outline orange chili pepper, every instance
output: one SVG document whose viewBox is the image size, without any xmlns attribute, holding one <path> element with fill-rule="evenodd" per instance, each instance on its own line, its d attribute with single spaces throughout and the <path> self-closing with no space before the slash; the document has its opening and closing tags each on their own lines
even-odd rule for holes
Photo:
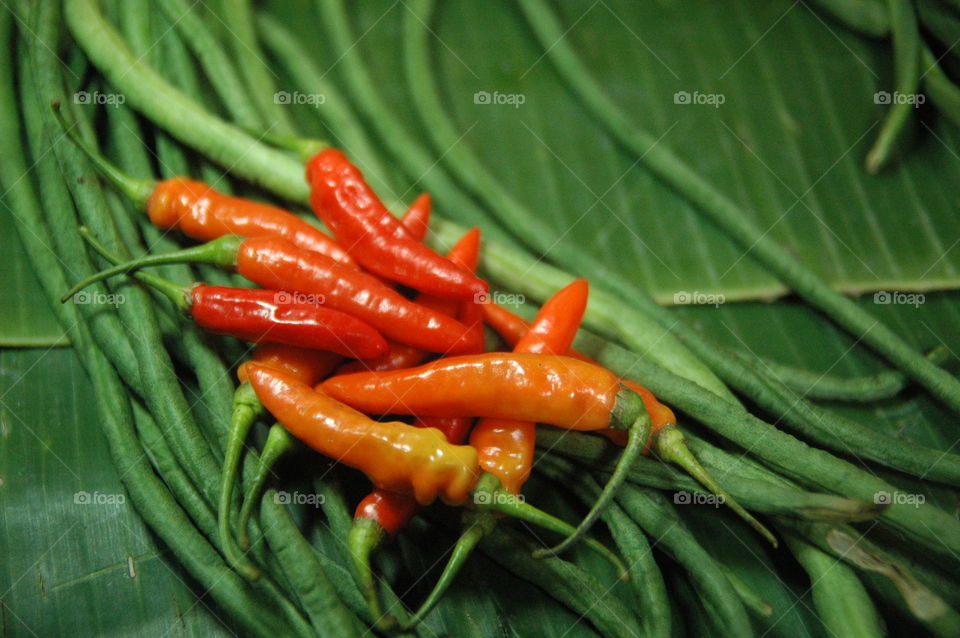
<svg viewBox="0 0 960 638">
<path fill-rule="evenodd" d="M 509 493 L 517 495 L 531 473 L 536 437 L 536 424 L 532 421 L 484 418 L 479 420 L 471 433 L 470 444 L 477 449 L 480 466 Z M 589 289 L 587 280 L 579 279 L 559 291 L 544 304 L 530 328 L 516 343 L 513 351 L 537 354 L 566 354 L 576 334 L 586 306 Z M 497 524 L 492 514 L 479 514 L 466 521 L 464 530 L 435 586 L 413 618 L 420 619 L 424 617 L 448 589 L 475 546 Z"/>
<path fill-rule="evenodd" d="M 528 331 L 530 326 L 526 320 L 512 312 L 496 304 L 485 304 L 483 308 L 485 322 L 493 328 L 509 346 L 515 347 Z M 676 424 L 676 417 L 671 408 L 663 404 L 646 388 L 632 380 L 622 379 L 622 383 L 641 396 L 651 419 L 651 440 L 662 428 Z M 626 431 L 607 429 L 596 432 L 605 436 L 618 445 L 622 446 L 626 444 Z M 588 362 L 601 365 L 590 357 L 574 349 L 570 349 L 565 353 L 569 356 Z"/>
<path fill-rule="evenodd" d="M 477 449 L 481 467 L 497 477 L 508 492 L 517 494 L 530 475 L 533 460 L 536 425 L 533 421 L 482 419 L 474 426 L 469 442 Z M 530 328 L 514 345 L 513 351 L 537 354 L 566 354 L 576 334 L 586 307 L 589 285 L 585 279 L 578 279 L 557 293 L 544 304 Z"/>
<path fill-rule="evenodd" d="M 570 429 L 589 431 L 609 427 L 615 419 L 618 396 L 637 397 L 632 391 L 623 391 L 618 377 L 604 368 L 568 357 L 519 353 L 486 353 L 445 358 L 414 368 L 396 371 L 362 372 L 332 377 L 322 384 L 323 391 L 367 414 L 412 414 L 422 416 L 473 416 L 543 422 Z"/>
</svg>

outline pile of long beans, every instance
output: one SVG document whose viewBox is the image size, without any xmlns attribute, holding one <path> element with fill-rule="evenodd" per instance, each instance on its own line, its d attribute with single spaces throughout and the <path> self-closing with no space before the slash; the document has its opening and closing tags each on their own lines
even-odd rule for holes
<svg viewBox="0 0 960 638">
<path fill-rule="evenodd" d="M 617 110 L 562 36 L 562 26 L 542 0 L 525 0 L 520 6 L 550 59 L 593 115 L 656 176 L 676 190 L 806 300 L 895 366 L 876 378 L 834 380 L 784 368 L 764 376 L 746 356 L 721 349 L 659 306 L 632 282 L 607 272 L 590 254 L 563 243 L 549 247 L 539 218 L 502 187 L 458 136 L 438 96 L 427 45 L 433 2 L 411 1 L 403 27 L 406 78 L 431 138 L 426 144 L 404 128 L 371 78 L 343 0 L 317 2 L 318 21 L 345 70 L 343 87 L 335 86 L 302 51 L 281 24 L 254 13 L 246 0 L 224 0 L 221 15 L 230 37 L 220 37 L 182 0 L 138 6 L 93 0 L 34 3 L 24 0 L 0 10 L 0 155 L 4 205 L 11 211 L 42 285 L 94 385 L 98 414 L 120 475 L 140 515 L 204 590 L 250 635 L 361 635 L 389 616 L 419 635 L 431 635 L 430 622 L 410 623 L 408 605 L 419 603 L 411 591 L 398 597 L 387 583 L 375 586 L 382 609 L 371 608 L 368 583 L 356 575 L 344 544 L 352 523 L 347 503 L 326 472 L 317 486 L 329 535 L 306 535 L 272 488 L 240 510 L 240 501 L 219 484 L 225 458 L 240 452 L 245 493 L 256 495 L 270 476 L 255 449 L 229 449 L 235 387 L 229 369 L 244 358 L 246 347 L 236 340 L 215 338 L 180 320 L 175 308 L 124 277 L 94 284 L 93 294 L 124 294 L 126 302 L 114 308 L 55 303 L 65 291 L 101 266 L 75 229 L 84 225 L 117 260 L 179 246 L 98 179 L 89 159 L 66 136 L 49 104 L 59 102 L 69 123 L 91 145 L 101 138 L 114 161 L 133 174 L 150 174 L 152 151 L 165 177 L 197 171 L 224 192 L 252 184 L 290 203 L 310 203 L 301 161 L 263 141 L 309 149 L 285 110 L 267 97 L 276 93 L 258 38 L 285 74 L 328 100 L 316 113 L 341 146 L 357 157 L 377 192 L 419 177 L 451 221 L 433 216 L 430 242 L 448 248 L 465 232 L 457 222 L 480 225 L 488 238 L 479 267 L 490 282 L 542 302 L 580 275 L 595 285 L 575 347 L 621 377 L 641 383 L 684 416 L 687 444 L 728 495 L 774 528 L 809 579 L 813 604 L 828 633 L 843 636 L 882 635 L 880 606 L 938 636 L 960 636 L 960 588 L 955 575 L 960 546 L 960 522 L 934 505 L 897 500 L 898 487 L 833 453 L 851 454 L 913 478 L 960 487 L 960 457 L 873 432 L 809 400 L 889 397 L 913 381 L 954 411 L 960 411 L 960 383 L 940 366 L 942 353 L 920 354 L 853 303 L 840 296 L 746 221 L 739 208 Z M 601 518 L 629 568 L 630 591 L 611 593 L 613 576 L 557 557 L 533 558 L 531 540 L 508 525 L 497 525 L 479 541 L 483 553 L 519 578 L 534 584 L 605 635 L 671 636 L 671 604 L 703 609 L 710 632 L 747 637 L 788 611 L 773 607 L 710 551 L 667 494 L 712 496 L 703 486 L 670 466 L 643 456 L 631 466 Z M 616 447 L 598 436 L 545 430 L 537 431 L 539 479 L 591 509 L 616 468 Z M 182 285 L 198 279 L 230 285 L 235 279 L 207 266 L 165 265 L 159 274 Z M 104 109 L 106 117 L 72 99 L 79 91 L 124 97 L 124 103 Z M 890 2 L 895 46 L 902 48 L 906 22 Z M 228 528 L 247 538 L 250 550 L 239 562 Z M 734 391 L 764 411 L 770 422 L 745 410 Z M 569 273 L 537 259 L 523 245 L 548 254 Z M 447 521 L 431 509 L 424 518 L 443 529 Z M 241 569 L 255 563 L 256 580 Z M 204 79 L 217 95 L 201 94 Z"/>
</svg>

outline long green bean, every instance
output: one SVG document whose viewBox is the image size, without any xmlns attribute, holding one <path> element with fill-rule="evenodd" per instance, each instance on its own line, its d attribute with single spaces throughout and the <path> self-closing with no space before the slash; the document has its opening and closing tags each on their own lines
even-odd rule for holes
<svg viewBox="0 0 960 638">
<path fill-rule="evenodd" d="M 920 35 L 918 29 L 917 20 L 912 3 L 908 0 L 886 0 L 893 42 L 894 58 L 895 96 L 899 95 L 905 98 L 916 97 L 919 80 Z M 916 109 L 911 100 L 892 100 L 873 146 L 866 156 L 865 165 L 867 171 L 875 173 L 888 164 Z"/>
<path fill-rule="evenodd" d="M 811 399 L 867 403 L 890 398 L 898 394 L 907 386 L 908 380 L 901 371 L 888 369 L 872 374 L 853 377 L 839 377 L 773 361 L 769 359 L 752 356 L 740 351 L 730 351 L 735 355 L 760 367 L 771 374 L 792 391 L 807 399 Z M 930 350 L 925 356 L 937 365 L 945 364 L 950 355 L 949 350 L 942 345 Z"/>
<path fill-rule="evenodd" d="M 292 135 L 294 131 L 293 124 L 288 112 L 279 99 L 276 85 L 274 81 L 277 76 L 267 62 L 258 42 L 254 24 L 252 4 L 250 0 L 221 0 L 220 5 L 222 10 L 218 13 L 227 31 L 226 40 L 235 60 L 240 75 L 245 84 L 249 98 L 257 106 L 271 133 L 282 135 Z"/>
<path fill-rule="evenodd" d="M 918 580 L 909 569 L 891 557 L 856 530 L 848 526 L 806 522 L 795 520 L 784 520 L 783 524 L 796 532 L 821 550 L 838 558 L 858 569 L 883 575 L 894 584 L 906 606 L 915 617 L 936 635 L 945 637 L 960 635 L 960 614 L 953 609 L 936 593 Z"/>
<path fill-rule="evenodd" d="M 242 582 L 227 569 L 213 549 L 193 527 L 167 489 L 153 472 L 131 425 L 133 421 L 128 398 L 120 379 L 105 357 L 93 344 L 92 338 L 76 308 L 52 303 L 54 310 L 71 339 L 91 379 L 97 399 L 96 408 L 119 474 L 139 513 L 216 601 L 249 631 L 258 636 L 275 636 L 281 625 L 278 618 L 249 595 Z M 3 202 L 13 214 L 17 229 L 32 261 L 48 300 L 53 301 L 66 284 L 66 278 L 57 254 L 49 248 L 53 245 L 50 231 L 43 223 L 39 202 L 28 178 L 19 138 L 21 126 L 15 107 L 12 76 L 13 62 L 10 54 L 12 10 L 5 6 L 0 12 L 0 126 L 0 153 L 5 158 L 0 164 L 0 182 L 3 186 Z"/>
<path fill-rule="evenodd" d="M 642 383 L 663 401 L 681 410 L 720 435 L 742 447 L 774 469 L 807 485 L 873 503 L 880 493 L 897 493 L 896 488 L 867 472 L 824 451 L 811 447 L 745 411 L 705 395 L 699 387 L 687 380 L 615 345 L 586 339 L 578 339 L 576 346 L 617 373 Z M 930 504 L 913 505 L 894 501 L 881 514 L 880 519 L 901 531 L 931 551 L 949 560 L 953 553 L 960 553 L 960 522 Z"/>
<path fill-rule="evenodd" d="M 876 608 L 853 569 L 792 534 L 784 534 L 788 546 L 809 577 L 813 603 L 819 618 L 833 635 L 854 638 L 881 638 L 884 634 Z"/>
<path fill-rule="evenodd" d="M 232 118 L 245 127 L 258 128 L 263 127 L 263 118 L 247 95 L 234 67 L 207 26 L 197 14 L 195 5 L 191 5 L 185 0 L 159 0 L 157 3 L 165 12 L 204 69 L 207 78 L 218 93 L 243 97 L 244 99 L 224 100 L 223 105 Z"/>
<path fill-rule="evenodd" d="M 603 514 L 603 518 L 628 566 L 631 584 L 639 607 L 639 617 L 646 636 L 670 636 L 671 622 L 668 597 L 662 574 L 654 559 L 651 546 L 646 536 L 618 504 L 613 503 Z M 538 458 L 535 467 L 571 490 L 583 502 L 589 505 L 595 502 L 601 491 L 600 486 L 588 476 L 579 474 L 570 463 L 552 456 Z"/>
<path fill-rule="evenodd" d="M 686 528 L 675 511 L 665 502 L 659 493 L 645 489 L 636 489 L 631 487 L 620 492 L 617 499 L 622 508 L 650 537 L 658 539 L 657 546 L 668 552 L 672 558 L 684 568 L 696 588 L 717 631 L 729 636 L 752 636 L 753 634 L 746 611 L 739 597 L 717 563 Z"/>
<path fill-rule="evenodd" d="M 883 509 L 882 505 L 825 494 L 809 492 L 793 487 L 787 487 L 713 467 L 707 460 L 703 463 L 716 475 L 727 490 L 748 509 L 762 513 L 804 517 L 812 520 L 836 522 L 853 522 L 874 519 Z M 616 449 L 600 438 L 572 432 L 564 432 L 548 428 L 539 428 L 536 443 L 548 454 L 558 454 L 576 461 L 592 471 L 608 476 L 616 465 Z M 652 459 L 642 458 L 631 469 L 629 480 L 639 485 L 664 489 L 703 493 L 704 488 L 681 472 Z"/>
</svg>

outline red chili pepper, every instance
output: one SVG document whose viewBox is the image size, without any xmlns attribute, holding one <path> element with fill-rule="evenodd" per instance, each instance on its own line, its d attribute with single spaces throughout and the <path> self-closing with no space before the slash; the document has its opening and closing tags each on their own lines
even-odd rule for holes
<svg viewBox="0 0 960 638">
<path fill-rule="evenodd" d="M 289 291 L 294 299 L 302 295 L 363 320 L 381 331 L 386 337 L 434 352 L 470 352 L 476 350 L 477 333 L 455 320 L 410 301 L 372 275 L 346 267 L 323 255 L 301 249 L 279 237 L 242 238 L 227 236 L 202 245 L 169 253 L 146 256 L 104 271 L 79 283 L 70 293 L 97 280 L 146 266 L 173 263 L 207 263 L 224 267 L 235 267 L 238 273 L 265 288 Z M 383 349 L 371 356 L 379 356 Z"/>
<path fill-rule="evenodd" d="M 429 194 L 425 192 L 418 196 L 410 206 L 401 219 L 402 226 L 415 241 L 422 242 L 425 238 L 429 228 L 429 222 L 431 214 L 431 198 Z"/>
<path fill-rule="evenodd" d="M 393 217 L 365 182 L 360 172 L 339 149 L 327 149 L 315 155 L 307 164 L 307 180 L 311 187 L 311 202 L 316 213 L 353 257 L 368 270 L 382 277 L 436 296 L 468 300 L 487 291 L 487 286 L 483 281 L 415 240 L 397 219 Z"/>
<path fill-rule="evenodd" d="M 455 316 L 473 333 L 473 352 L 482 352 L 483 342 L 482 309 L 472 300 L 459 302 L 421 293 L 416 298 L 416 303 L 444 315 Z M 393 370 L 415 366 L 425 361 L 429 353 L 405 344 L 391 342 L 389 351 L 384 355 L 375 359 L 350 362 L 341 367 L 338 373 L 342 374 L 367 370 Z M 466 232 L 448 252 L 447 258 L 471 272 L 475 270 L 479 257 L 480 230 L 475 228 Z"/>
</svg>

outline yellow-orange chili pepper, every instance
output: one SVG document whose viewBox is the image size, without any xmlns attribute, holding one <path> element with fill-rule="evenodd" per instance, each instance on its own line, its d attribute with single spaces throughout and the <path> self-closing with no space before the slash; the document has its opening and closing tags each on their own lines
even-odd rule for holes
<svg viewBox="0 0 960 638">
<path fill-rule="evenodd" d="M 286 374 L 262 365 L 248 364 L 247 371 L 249 381 L 263 405 L 296 437 L 314 449 L 344 464 L 361 471 L 379 488 L 413 496 L 421 504 L 428 504 L 439 498 L 450 504 L 465 504 L 479 474 L 476 452 L 472 447 L 450 444 L 441 432 L 433 428 L 418 428 L 399 422 L 382 423 L 373 420 L 333 398 Z"/>
</svg>

